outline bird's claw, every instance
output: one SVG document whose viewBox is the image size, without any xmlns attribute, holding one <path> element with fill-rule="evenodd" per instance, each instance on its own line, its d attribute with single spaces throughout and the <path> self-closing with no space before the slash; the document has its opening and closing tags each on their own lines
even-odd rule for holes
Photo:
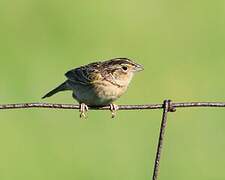
<svg viewBox="0 0 225 180">
<path fill-rule="evenodd" d="M 80 105 L 80 111 L 79 109 L 80 113 L 80 118 L 85 118 L 86 120 L 87 117 L 85 113 L 88 111 L 88 106 L 86 104 L 82 103 Z"/>
<path fill-rule="evenodd" d="M 110 110 L 112 114 L 111 118 L 112 117 L 113 119 L 116 115 L 116 111 L 120 108 L 118 106 L 114 104 L 110 104 Z"/>
</svg>

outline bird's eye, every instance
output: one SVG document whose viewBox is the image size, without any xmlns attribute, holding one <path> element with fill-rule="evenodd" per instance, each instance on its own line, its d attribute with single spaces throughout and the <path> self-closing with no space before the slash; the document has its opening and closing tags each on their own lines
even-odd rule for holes
<svg viewBox="0 0 225 180">
<path fill-rule="evenodd" d="M 122 69 L 125 71 L 127 71 L 128 68 L 126 66 L 122 66 Z"/>
</svg>

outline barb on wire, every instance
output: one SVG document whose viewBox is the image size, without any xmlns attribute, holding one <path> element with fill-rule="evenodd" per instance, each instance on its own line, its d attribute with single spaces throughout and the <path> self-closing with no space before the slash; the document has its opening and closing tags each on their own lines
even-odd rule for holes
<svg viewBox="0 0 225 180">
<path fill-rule="evenodd" d="M 64 109 L 79 109 L 79 105 L 73 104 L 65 104 L 47 103 L 17 103 L 13 104 L 0 104 L 0 109 L 12 109 L 31 108 L 45 108 Z M 225 107 L 225 102 L 181 102 L 179 103 L 171 103 L 172 107 L 176 108 L 193 107 Z M 118 110 L 133 110 L 152 109 L 161 109 L 163 108 L 163 104 L 146 104 L 144 105 L 120 105 L 118 106 Z M 110 106 L 105 106 L 103 107 L 90 107 L 90 109 L 95 110 L 109 110 L 110 108 Z"/>
</svg>

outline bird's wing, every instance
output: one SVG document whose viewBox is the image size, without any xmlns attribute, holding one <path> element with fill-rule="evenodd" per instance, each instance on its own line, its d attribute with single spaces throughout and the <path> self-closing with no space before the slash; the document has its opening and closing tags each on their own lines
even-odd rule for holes
<svg viewBox="0 0 225 180">
<path fill-rule="evenodd" d="M 90 84 L 101 76 L 100 71 L 99 69 L 100 65 L 99 63 L 93 63 L 91 64 L 77 68 L 71 70 L 66 73 L 65 72 L 65 76 L 69 79 L 67 80 L 74 82 L 72 83 L 77 83 L 81 84 L 88 85 Z"/>
</svg>

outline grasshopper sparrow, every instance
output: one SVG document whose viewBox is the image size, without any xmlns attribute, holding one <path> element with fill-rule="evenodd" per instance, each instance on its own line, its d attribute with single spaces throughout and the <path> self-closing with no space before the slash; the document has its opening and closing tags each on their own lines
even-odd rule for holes
<svg viewBox="0 0 225 180">
<path fill-rule="evenodd" d="M 42 97 L 44 98 L 49 97 L 60 91 L 70 90 L 73 91 L 73 98 L 77 100 L 80 104 L 80 113 L 81 111 L 80 117 L 85 117 L 85 113 L 88 109 L 88 106 L 103 106 L 110 105 L 110 109 L 112 113 L 112 117 L 115 117 L 115 112 L 118 108 L 113 102 L 117 99 L 123 94 L 124 94 L 127 89 L 130 82 L 135 72 L 143 70 L 142 66 L 127 58 L 116 58 L 109 60 L 100 62 L 96 62 L 70 70 L 65 75 L 67 78 L 67 80 L 57 87 Z"/>
</svg>

